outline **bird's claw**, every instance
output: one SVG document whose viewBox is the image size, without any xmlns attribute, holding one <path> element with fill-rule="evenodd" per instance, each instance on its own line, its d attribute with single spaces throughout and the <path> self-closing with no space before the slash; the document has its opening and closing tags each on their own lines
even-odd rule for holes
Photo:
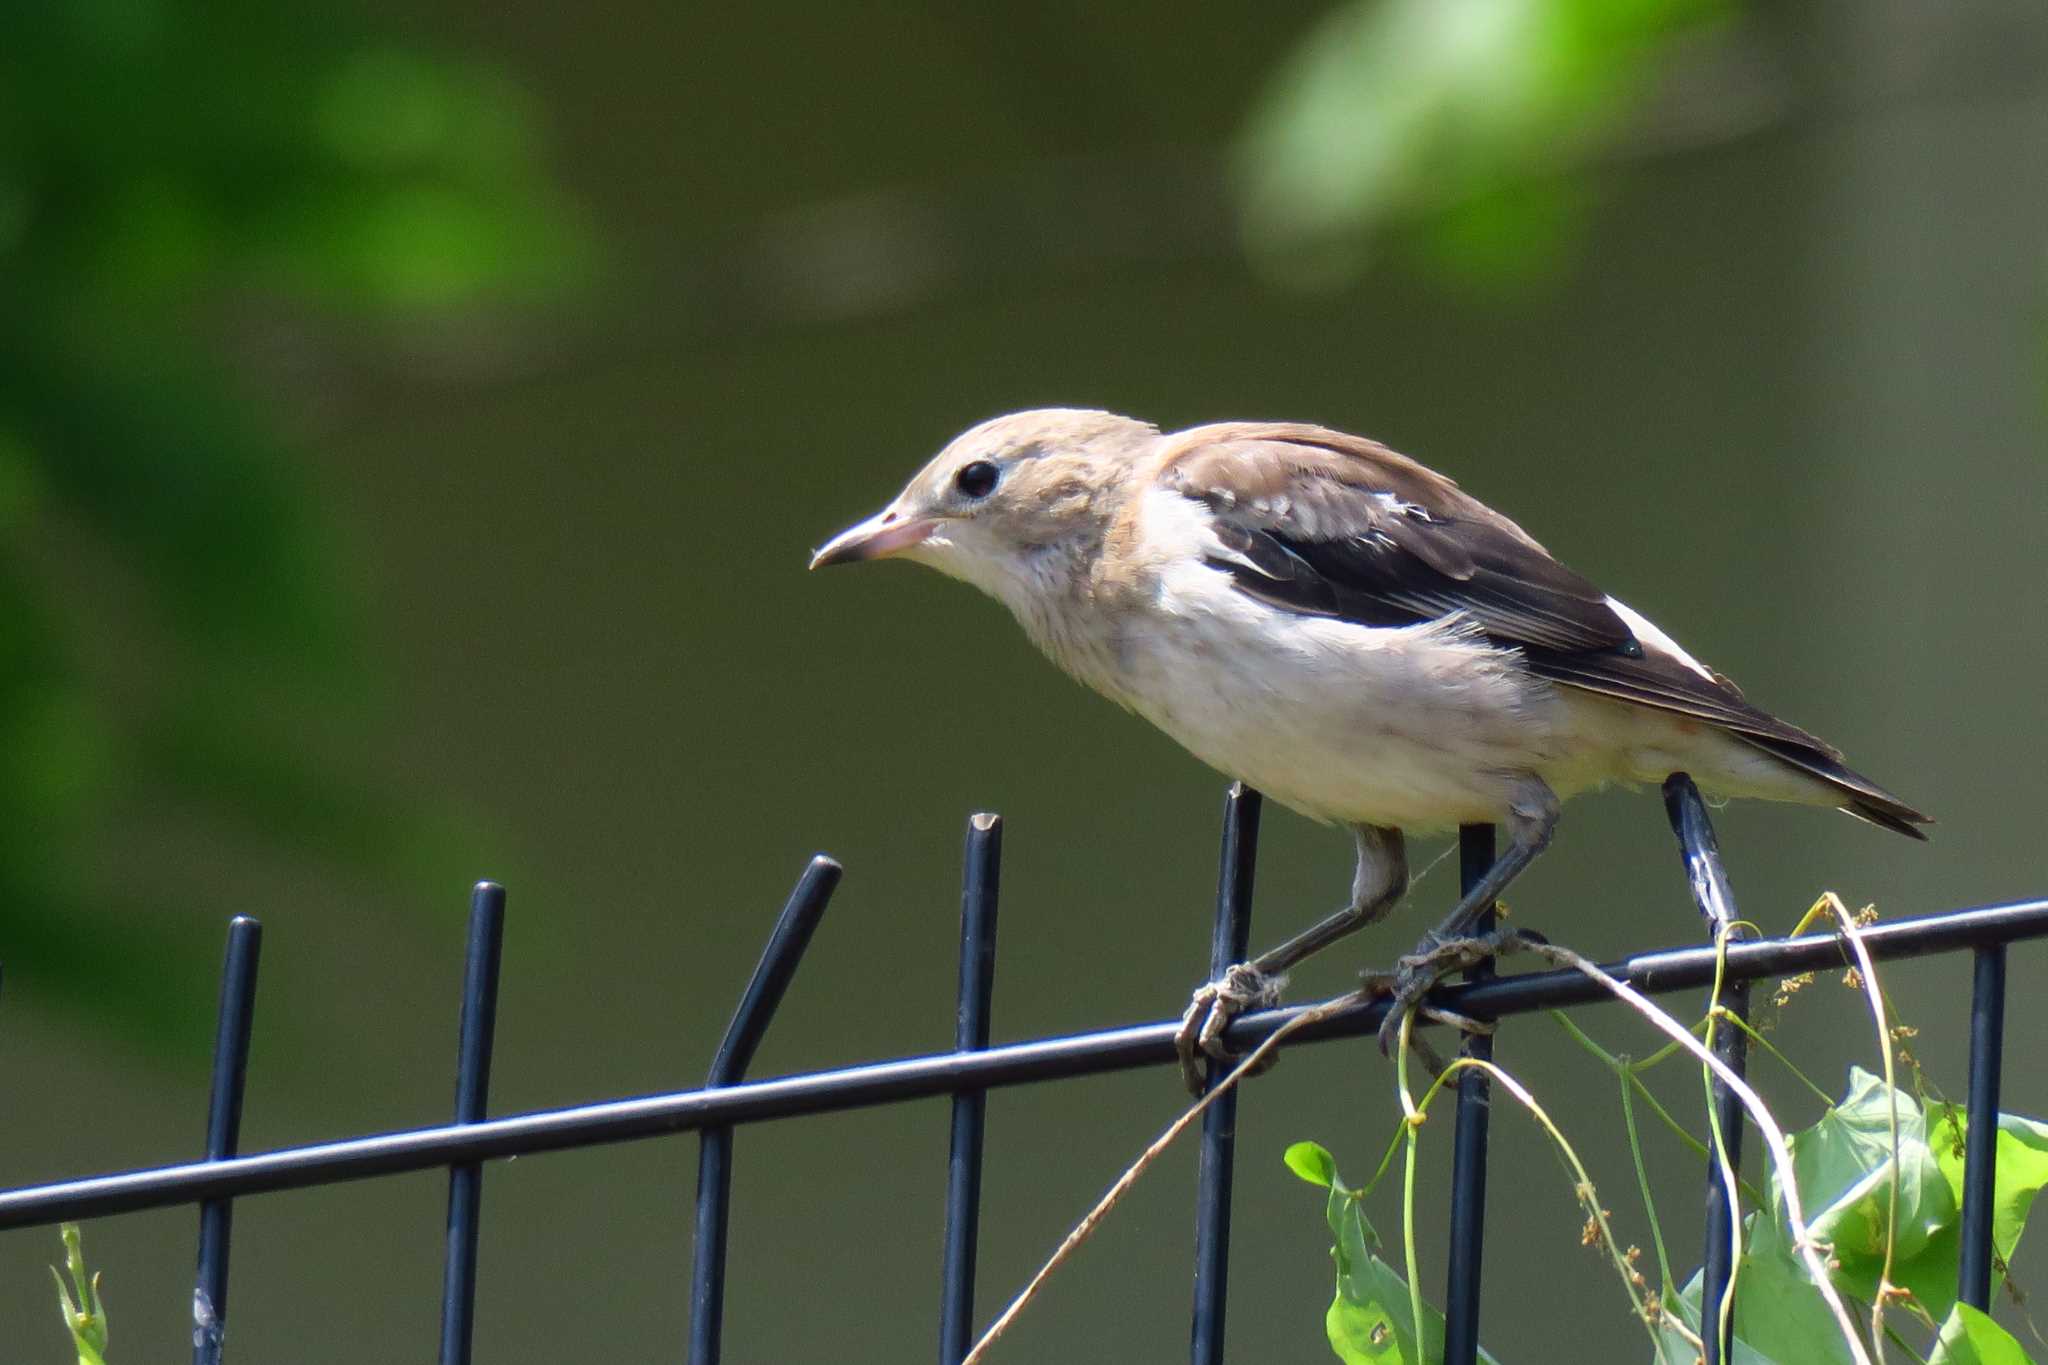
<svg viewBox="0 0 2048 1365">
<path fill-rule="evenodd" d="M 1392 1056 L 1399 1043 L 1405 1019 L 1414 1012 L 1472 1034 L 1490 1034 L 1493 1025 L 1425 1002 L 1427 995 L 1447 976 L 1543 939 L 1529 930 L 1505 927 L 1485 934 L 1446 939 L 1427 936 L 1414 951 L 1398 959 L 1393 971 L 1365 973 L 1362 983 L 1369 994 L 1385 994 L 1390 1005 L 1377 1034 L 1383 1055 Z M 1443 1068 L 1430 1049 L 1411 1033 L 1410 1042 L 1435 1070 Z"/>
<path fill-rule="evenodd" d="M 1174 1039 L 1184 1082 L 1192 1095 L 1201 1096 L 1206 1088 L 1205 1058 L 1221 1062 L 1233 1062 L 1237 1057 L 1224 1042 L 1223 1034 L 1234 1019 L 1246 1011 L 1279 1004 L 1286 982 L 1284 975 L 1267 974 L 1248 962 L 1231 965 L 1221 977 L 1195 990 Z"/>
</svg>

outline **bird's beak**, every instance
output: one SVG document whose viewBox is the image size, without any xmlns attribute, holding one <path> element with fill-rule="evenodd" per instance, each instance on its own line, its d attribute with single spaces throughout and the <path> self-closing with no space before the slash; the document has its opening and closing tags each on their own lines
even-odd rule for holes
<svg viewBox="0 0 2048 1365">
<path fill-rule="evenodd" d="M 879 559 L 896 555 L 922 542 L 933 533 L 938 524 L 936 519 L 909 517 L 890 508 L 845 530 L 815 552 L 810 562 L 811 569 L 843 563 Z"/>
</svg>

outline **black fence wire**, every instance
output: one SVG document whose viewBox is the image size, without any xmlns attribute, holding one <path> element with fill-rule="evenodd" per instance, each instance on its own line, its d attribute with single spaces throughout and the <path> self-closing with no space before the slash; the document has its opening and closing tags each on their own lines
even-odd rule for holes
<svg viewBox="0 0 2048 1365">
<path fill-rule="evenodd" d="M 842 875 L 831 858 L 813 858 L 788 899 L 701 1088 L 495 1118 L 486 1117 L 505 905 L 504 889 L 486 881 L 474 889 L 460 1021 L 454 1122 L 254 1154 L 237 1153 L 261 936 L 257 921 L 238 916 L 229 927 L 202 1161 L 0 1191 L 0 1231 L 193 1203 L 200 1209 L 195 1297 L 194 1365 L 218 1365 L 227 1321 L 232 1201 L 238 1197 L 437 1168 L 450 1172 L 440 1362 L 467 1365 L 471 1358 L 483 1174 L 487 1160 L 688 1132 L 700 1134 L 689 1349 L 690 1365 L 713 1365 L 721 1358 L 727 1234 L 736 1127 L 745 1123 L 951 1095 L 938 1344 L 940 1365 L 958 1365 L 972 1347 L 986 1092 L 992 1088 L 1166 1064 L 1173 1060 L 1176 1020 L 998 1046 L 989 1043 L 1003 825 L 996 815 L 971 818 L 966 839 L 955 1051 L 752 1082 L 743 1078 Z M 2048 900 L 2032 900 L 1874 924 L 1861 933 L 1873 960 L 1969 950 L 1974 957 L 1959 1299 L 1988 1311 L 1993 1275 L 1993 1201 L 2008 943 L 2048 935 Z M 1445 1311 L 1446 1365 L 1476 1362 L 1485 1223 L 1489 1081 L 1476 1067 L 1461 1074 L 1457 1093 Z M 1200 1365 L 1223 1362 L 1237 1091 L 1205 1113 L 1199 1162 L 1190 1360 Z M 1497 977 L 1489 961 L 1431 997 L 1446 1010 L 1484 1021 L 1609 998 L 1603 986 L 1568 968 Z M 1261 799 L 1240 784 L 1226 796 L 1211 973 L 1247 957 Z M 1691 780 L 1680 773 L 1665 783 L 1665 802 L 1698 910 L 1716 933 L 1738 919 L 1706 808 Z M 1719 1005 L 1745 1016 L 1750 982 L 1849 964 L 1843 939 L 1827 933 L 1728 944 Z M 1713 988 L 1718 954 L 1712 943 L 1605 963 L 1605 971 L 1648 995 Z M 1702 1305 L 1721 1303 L 1739 1247 L 1737 1214 L 1710 1147 Z M 1290 1038 L 1296 1044 L 1375 1034 L 1387 1005 L 1374 1000 L 1303 1025 Z M 1743 1113 L 1738 1097 L 1716 1081 L 1711 1136 L 1739 1170 Z M 1307 1008 L 1290 1006 L 1243 1015 L 1223 1035 L 1238 1050 L 1254 1047 Z M 1494 830 L 1481 824 L 1460 831 L 1462 882 L 1469 890 L 1493 862 Z M 1744 1069 L 1746 1034 L 1722 1026 L 1714 1047 L 1736 1075 Z M 1706 1365 L 1722 1365 L 1727 1344 L 1705 1332 Z M 1468 1035 L 1465 1055 L 1488 1056 L 1490 1039 Z"/>
</svg>

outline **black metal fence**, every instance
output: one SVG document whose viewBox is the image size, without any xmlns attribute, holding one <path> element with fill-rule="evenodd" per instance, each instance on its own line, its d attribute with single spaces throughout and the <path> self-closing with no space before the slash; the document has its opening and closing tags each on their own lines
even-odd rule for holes
<svg viewBox="0 0 2048 1365">
<path fill-rule="evenodd" d="M 200 1208 L 194 1365 L 220 1361 L 227 1317 L 232 1200 L 243 1196 L 443 1167 L 450 1173 L 440 1361 L 460 1365 L 470 1360 L 484 1161 L 696 1130 L 701 1140 L 689 1361 L 709 1365 L 720 1358 L 731 1166 L 738 1124 L 947 1095 L 953 1098 L 938 1336 L 941 1365 L 957 1365 L 972 1345 L 985 1094 L 990 1088 L 1171 1063 L 1176 1023 L 1163 1022 L 1000 1046 L 989 1045 L 1002 828 L 996 815 L 974 815 L 966 837 L 956 1051 L 748 1083 L 743 1077 L 842 874 L 831 858 L 812 859 L 786 903 L 701 1089 L 487 1119 L 486 1111 L 505 899 L 502 888 L 482 882 L 473 893 L 460 1021 L 455 1114 L 452 1123 L 243 1156 L 236 1153 L 262 931 L 255 920 L 238 916 L 229 927 L 203 1161 L 0 1191 L 0 1231 L 193 1203 Z M 1993 1274 L 1992 1223 L 2007 943 L 2048 935 L 2048 901 L 2034 900 L 1876 924 L 1862 935 L 1871 957 L 1882 960 L 1964 950 L 1975 953 L 1960 1299 L 1988 1309 Z M 1487 1078 L 1469 1068 L 1459 1080 L 1445 1308 L 1447 1365 L 1476 1360 L 1487 1164 Z M 1224 1360 L 1236 1092 L 1204 1115 L 1197 1197 L 1191 1360 L 1202 1365 Z M 1226 803 L 1211 971 L 1246 958 L 1261 802 L 1257 793 L 1234 786 Z M 1569 969 L 1496 977 L 1488 963 L 1432 998 L 1446 1008 L 1483 1021 L 1608 998 L 1602 986 Z M 1678 774 L 1665 784 L 1665 801 L 1698 909 L 1716 931 L 1737 917 L 1705 807 L 1690 780 Z M 1751 981 L 1846 965 L 1844 941 L 1832 934 L 1731 943 L 1723 971 L 1723 1008 L 1744 1013 Z M 1712 988 L 1718 959 L 1712 943 L 1607 963 L 1607 972 L 1649 994 Z M 1718 1304 L 1728 1284 L 1738 1223 L 1710 1159 L 1703 1304 Z M 1366 1002 L 1298 1028 L 1297 1044 L 1374 1033 L 1386 1005 Z M 1251 1048 L 1302 1012 L 1297 1006 L 1242 1016 L 1225 1033 L 1234 1047 Z M 1475 825 L 1461 831 L 1461 867 L 1468 888 L 1493 861 L 1493 828 Z M 1714 1097 L 1731 1164 L 1740 1166 L 1741 1105 L 1718 1084 Z M 1715 1044 L 1731 1069 L 1743 1070 L 1745 1034 L 1723 1027 Z M 1720 1365 L 1723 1344 L 1707 1336 L 1707 1365 Z M 1475 1036 L 1463 1046 L 1482 1055 L 1489 1043 Z"/>
</svg>

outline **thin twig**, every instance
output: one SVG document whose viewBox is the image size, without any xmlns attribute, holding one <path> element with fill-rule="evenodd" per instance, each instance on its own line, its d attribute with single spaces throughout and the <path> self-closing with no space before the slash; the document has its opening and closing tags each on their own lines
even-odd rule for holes
<svg viewBox="0 0 2048 1365">
<path fill-rule="evenodd" d="M 1002 1314 L 987 1328 L 964 1359 L 961 1365 L 981 1365 L 992 1346 L 1009 1328 L 1039 1292 L 1051 1274 L 1085 1242 L 1155 1160 L 1215 1102 L 1269 1055 L 1289 1034 L 1359 1003 L 1366 993 L 1354 991 L 1311 1006 L 1279 1027 L 1147 1146 L 1143 1152 L 1078 1223 Z"/>
</svg>

